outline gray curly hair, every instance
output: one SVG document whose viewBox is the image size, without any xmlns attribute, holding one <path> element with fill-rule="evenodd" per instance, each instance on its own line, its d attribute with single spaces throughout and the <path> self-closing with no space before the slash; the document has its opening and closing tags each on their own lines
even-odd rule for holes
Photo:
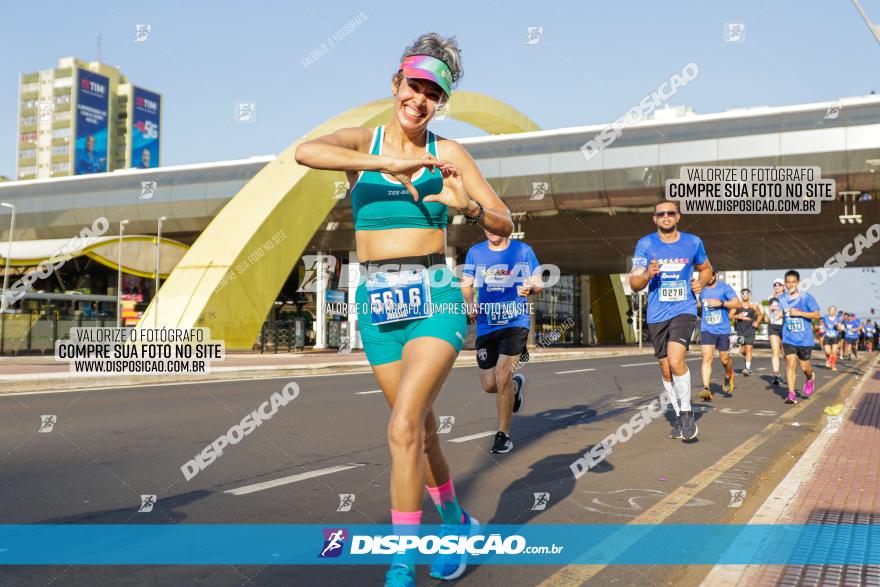
<svg viewBox="0 0 880 587">
<path fill-rule="evenodd" d="M 400 61 L 409 56 L 416 55 L 427 55 L 443 61 L 450 69 L 453 85 L 458 83 L 464 74 L 461 62 L 461 50 L 455 37 L 445 38 L 436 33 L 427 33 L 422 35 L 406 48 Z"/>
</svg>

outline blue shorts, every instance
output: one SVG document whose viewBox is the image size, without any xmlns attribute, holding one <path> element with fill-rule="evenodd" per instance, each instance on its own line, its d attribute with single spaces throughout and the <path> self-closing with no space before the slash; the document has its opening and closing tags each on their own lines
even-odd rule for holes
<svg viewBox="0 0 880 587">
<path fill-rule="evenodd" d="M 454 349 L 456 353 L 460 352 L 467 330 L 467 318 L 462 291 L 458 279 L 454 277 L 450 269 L 445 266 L 429 268 L 430 282 L 435 283 L 448 283 L 448 285 L 431 286 L 431 302 L 435 309 L 432 316 L 425 318 L 377 325 L 373 325 L 369 311 L 369 298 L 364 282 L 359 286 L 355 295 L 359 329 L 367 359 L 371 365 L 378 365 L 401 360 L 403 348 L 408 341 L 421 337 L 432 337 L 447 341 Z M 441 305 L 443 310 L 437 309 Z"/>
<path fill-rule="evenodd" d="M 700 345 L 714 345 L 717 350 L 724 352 L 729 351 L 730 345 L 730 334 L 715 334 L 705 331 L 701 331 L 700 336 Z"/>
</svg>

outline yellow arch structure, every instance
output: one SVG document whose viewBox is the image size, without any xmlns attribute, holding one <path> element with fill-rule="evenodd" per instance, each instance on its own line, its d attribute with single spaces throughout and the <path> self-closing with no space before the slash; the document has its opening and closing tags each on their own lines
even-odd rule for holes
<svg viewBox="0 0 880 587">
<path fill-rule="evenodd" d="M 293 155 L 298 144 L 345 127 L 371 127 L 387 122 L 392 115 L 393 99 L 389 98 L 368 103 L 348 111 L 320 125 L 288 148 L 259 172 L 226 204 L 183 257 L 144 314 L 140 324 L 182 328 L 209 327 L 213 339 L 224 339 L 227 349 L 251 348 L 277 295 L 308 243 L 336 202 L 333 197 L 335 181 L 345 178 L 341 173 L 313 170 L 297 164 Z M 448 116 L 471 124 L 489 133 L 500 134 L 539 130 L 536 124 L 514 108 L 490 97 L 470 92 L 458 92 L 450 99 Z M 158 323 L 154 315 L 158 308 Z"/>
</svg>

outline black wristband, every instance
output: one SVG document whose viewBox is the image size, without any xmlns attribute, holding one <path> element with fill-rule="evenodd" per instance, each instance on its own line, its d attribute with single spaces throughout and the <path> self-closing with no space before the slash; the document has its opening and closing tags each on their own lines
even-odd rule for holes
<svg viewBox="0 0 880 587">
<path fill-rule="evenodd" d="M 475 224 L 479 222 L 482 218 L 484 213 L 484 208 L 482 204 L 478 202 L 476 202 L 479 208 L 479 211 L 476 217 L 471 217 L 465 214 L 464 216 L 467 223 L 470 224 Z"/>
</svg>

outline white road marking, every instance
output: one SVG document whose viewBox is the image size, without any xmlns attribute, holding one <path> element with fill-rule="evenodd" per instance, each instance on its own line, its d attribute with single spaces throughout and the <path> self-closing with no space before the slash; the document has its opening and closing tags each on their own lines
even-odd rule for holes
<svg viewBox="0 0 880 587">
<path fill-rule="evenodd" d="M 597 370 L 594 368 L 586 368 L 584 369 L 580 369 L 563 371 L 555 372 L 555 374 L 563 374 L 575 373 L 593 371 Z"/>
<path fill-rule="evenodd" d="M 656 361 L 648 362 L 637 363 L 623 364 L 619 366 L 623 367 L 645 366 L 648 365 L 658 365 L 658 361 L 654 360 Z M 701 357 L 692 357 L 684 360 L 689 361 L 702 360 Z"/>
<path fill-rule="evenodd" d="M 549 418 L 549 419 L 554 420 L 558 420 L 570 417 L 576 415 L 583 414 L 583 412 L 581 411 L 575 411 L 567 413 L 550 417 Z"/>
<path fill-rule="evenodd" d="M 258 491 L 309 479 L 363 466 L 365 464 L 349 464 L 330 467 L 280 478 L 275 480 L 258 483 L 224 491 L 225 494 L 242 495 L 252 493 Z"/>
<path fill-rule="evenodd" d="M 643 396 L 634 396 L 632 397 L 623 399 L 615 400 L 619 403 L 628 403 L 635 400 L 639 399 Z"/>
<path fill-rule="evenodd" d="M 382 393 L 382 392 L 381 388 L 380 390 L 374 390 L 368 391 L 356 392 L 357 395 L 362 395 L 371 394 Z"/>
<path fill-rule="evenodd" d="M 450 439 L 449 442 L 461 443 L 476 439 L 482 438 L 493 435 L 497 433 L 494 429 L 489 431 L 483 432 L 466 436 Z"/>
</svg>

